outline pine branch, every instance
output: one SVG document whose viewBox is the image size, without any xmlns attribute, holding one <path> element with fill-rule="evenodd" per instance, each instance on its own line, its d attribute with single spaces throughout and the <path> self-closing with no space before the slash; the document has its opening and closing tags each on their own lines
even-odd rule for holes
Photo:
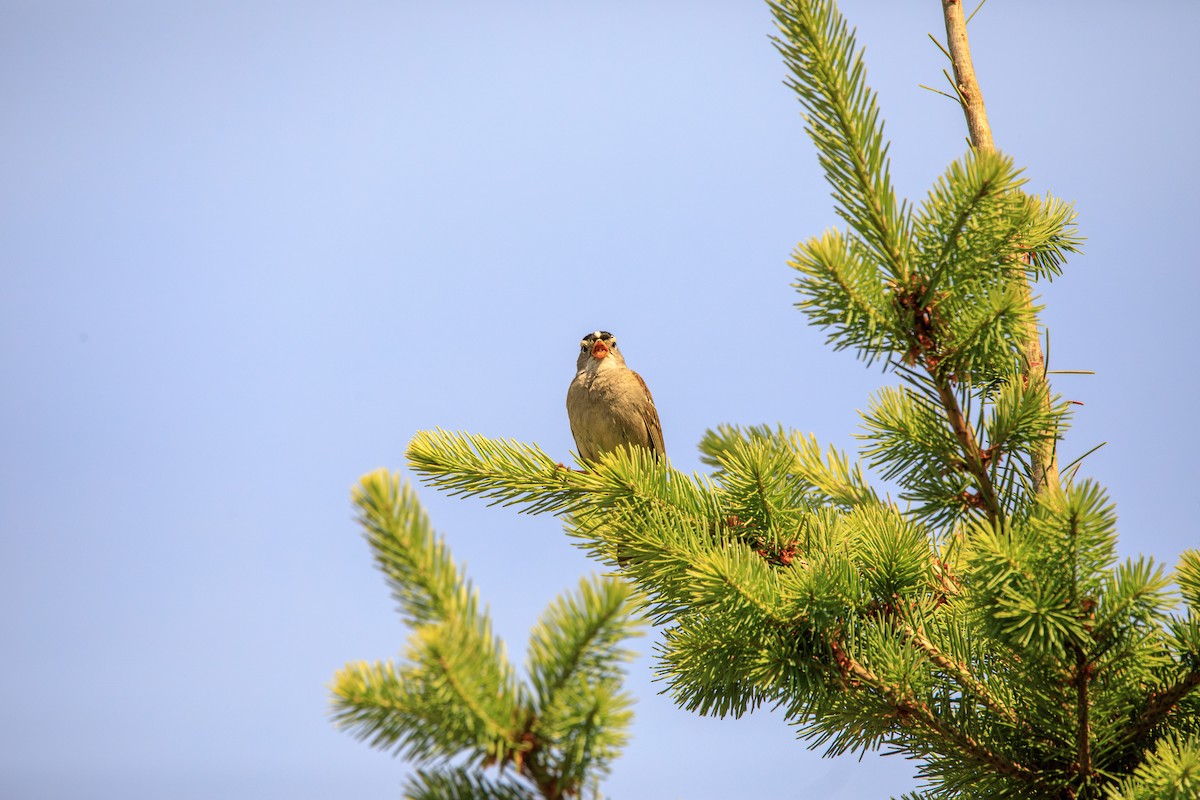
<svg viewBox="0 0 1200 800">
<path fill-rule="evenodd" d="M 775 571 L 769 567 L 762 555 L 747 548 L 735 546 L 711 550 L 696 561 L 690 572 L 694 585 L 692 592 L 692 612 L 726 614 L 732 619 L 749 620 L 749 624 L 756 626 L 763 625 L 790 630 L 795 624 L 795 609 L 784 600 Z"/>
<path fill-rule="evenodd" d="M 964 277 L 972 281 L 997 278 L 997 270 L 953 269 L 960 260 L 994 259 L 1002 254 L 995 245 L 980 247 L 977 241 L 981 220 L 985 228 L 995 227 L 998 209 L 1023 182 L 1011 159 L 997 154 L 976 151 L 952 163 L 930 191 L 921 209 L 916 226 L 924 252 L 930 262 L 927 272 L 928 283 L 920 302 L 920 307 L 927 307 L 949 278 Z"/>
<path fill-rule="evenodd" d="M 1003 364 L 1016 354 L 1011 344 L 1035 310 L 1022 303 L 1017 293 L 1009 286 L 982 287 L 969 298 L 955 297 L 948 303 L 954 316 L 953 327 L 939 333 L 927 361 L 928 366 L 940 375 L 950 376 L 950 380 L 964 385 L 996 377 L 996 364 Z"/>
<path fill-rule="evenodd" d="M 814 506 L 834 505 L 848 511 L 860 505 L 876 505 L 879 501 L 878 496 L 865 479 L 860 465 L 856 464 L 852 467 L 846 454 L 831 446 L 824 452 L 815 436 L 785 429 L 781 426 L 754 425 L 745 429 L 722 423 L 716 430 L 707 430 L 699 445 L 702 462 L 723 472 L 730 451 L 740 443 L 750 442 L 776 449 L 790 455 L 790 461 L 783 470 L 791 480 L 795 480 Z"/>
<path fill-rule="evenodd" d="M 890 311 L 876 262 L 870 258 L 860 240 L 837 231 L 828 231 L 797 246 L 787 264 L 804 276 L 792 285 L 805 299 L 795 305 L 809 317 L 812 325 L 831 330 L 826 340 L 836 351 L 854 346 L 868 365 L 887 352 L 896 348 L 895 315 Z"/>
<path fill-rule="evenodd" d="M 689 516 L 703 525 L 721 513 L 713 493 L 676 470 L 662 466 L 642 448 L 619 448 L 605 455 L 599 463 L 590 464 L 588 471 L 571 470 L 554 461 L 535 445 L 465 433 L 438 430 L 417 432 L 406 450 L 410 466 L 427 483 L 448 492 L 452 496 L 480 496 L 505 506 L 525 506 L 519 511 L 532 514 L 550 513 L 569 518 L 579 515 L 589 518 L 601 517 L 600 511 L 634 511 L 642 515 L 657 513 Z"/>
<path fill-rule="evenodd" d="M 1047 398 L 1048 384 L 1043 383 L 1030 387 L 1025 385 L 1019 375 L 1015 374 L 1001 385 L 991 405 L 991 413 L 985 425 L 988 443 L 993 462 L 998 461 L 1003 455 L 1017 453 L 1047 439 L 1057 439 L 1070 415 L 1070 406 L 1057 398 Z"/>
<path fill-rule="evenodd" d="M 535 800 L 535 796 L 524 788 L 502 780 L 493 780 L 476 772 L 462 767 L 444 771 L 429 771 L 419 770 L 407 783 L 404 792 L 404 800 Z"/>
<path fill-rule="evenodd" d="M 1200 550 L 1190 548 L 1181 552 L 1179 564 L 1175 572 L 1175 577 L 1185 602 L 1196 611 L 1200 613 Z"/>
<path fill-rule="evenodd" d="M 565 687 L 579 680 L 609 680 L 620 676 L 619 665 L 633 654 L 619 646 L 623 640 L 638 633 L 633 616 L 633 604 L 629 585 L 614 578 L 593 578 L 582 579 L 576 595 L 561 595 L 545 610 L 531 634 L 528 651 L 528 671 L 537 695 L 539 708 L 543 711 L 553 705 L 556 696 Z"/>
<path fill-rule="evenodd" d="M 562 800 L 602 774 L 626 742 L 632 699 L 621 690 L 621 663 L 630 656 L 619 643 L 635 631 L 634 604 L 627 584 L 612 578 L 583 581 L 578 597 L 561 598 L 550 606 L 531 640 L 529 672 L 535 691 L 519 682 L 471 585 L 459 573 L 442 539 L 434 533 L 414 493 L 394 474 L 382 470 L 365 477 L 353 493 L 369 543 L 400 604 L 400 611 L 414 629 L 401 664 L 386 662 L 349 664 L 337 673 L 332 687 L 335 723 L 375 746 L 396 751 L 418 762 L 456 763 L 474 767 L 514 765 L 516 773 L 532 782 L 544 800 Z M 446 450 L 474 465 L 461 489 L 477 493 L 514 488 L 495 478 L 518 464 L 539 462 L 537 448 L 446 435 Z M 450 768 L 439 773 L 425 773 L 410 787 L 414 797 L 493 797 L 499 800 L 529 796 L 523 787 L 504 781 L 492 782 L 479 773 Z M 533 505 L 561 502 L 561 486 L 539 486 L 527 480 L 515 483 Z M 429 451 L 417 455 L 437 461 Z"/>
<path fill-rule="evenodd" d="M 1022 195 L 1025 207 L 1023 226 L 1015 232 L 1013 244 L 1017 246 L 1027 274 L 1027 279 L 1044 277 L 1050 279 L 1060 274 L 1067 254 L 1080 252 L 1083 240 L 1075 226 L 1076 214 L 1072 205 L 1048 195 L 1044 199 L 1029 195 Z M 1087 371 L 1074 371 L 1078 374 L 1093 374 Z M 1056 374 L 1065 374 L 1072 371 L 1056 371 Z"/>
<path fill-rule="evenodd" d="M 886 145 L 873 91 L 866 84 L 862 52 L 834 4 L 828 0 L 784 0 L 768 3 L 785 38 L 773 40 L 792 71 L 791 86 L 805 107 L 809 133 L 817 147 L 822 165 L 833 190 L 838 212 L 862 237 L 875 258 L 895 280 L 908 279 L 908 213 L 903 203 L 898 204 L 890 182 Z"/>
<path fill-rule="evenodd" d="M 898 628 L 906 640 L 916 649 L 924 654 L 938 667 L 986 707 L 1000 715 L 1007 722 L 1015 727 L 1021 724 L 1015 711 L 1002 703 L 980 682 L 972 676 L 967 665 L 952 658 L 940 650 L 921 632 L 906 624 L 901 624 Z"/>
<path fill-rule="evenodd" d="M 1108 800 L 1190 800 L 1200 796 L 1200 739 L 1194 732 L 1190 735 L 1179 733 L 1169 734 L 1155 744 L 1135 770 L 1107 793 Z"/>
<path fill-rule="evenodd" d="M 392 663 L 384 662 L 347 664 L 335 673 L 331 688 L 333 696 L 333 722 L 340 728 L 349 730 L 354 737 L 380 749 L 405 751 L 418 760 L 432 759 L 441 750 L 431 731 Z"/>
<path fill-rule="evenodd" d="M 798 477 L 810 485 L 822 500 L 839 506 L 848 511 L 858 506 L 875 505 L 879 503 L 879 497 L 865 479 L 858 463 L 851 468 L 848 457 L 842 452 L 831 446 L 823 453 L 820 445 L 814 435 L 793 434 L 792 441 L 796 459 L 794 469 Z"/>
<path fill-rule="evenodd" d="M 991 750 L 970 734 L 944 720 L 930 709 L 928 705 L 896 685 L 881 679 L 851 656 L 831 638 L 830 642 L 835 661 L 843 676 L 871 688 L 886 700 L 893 709 L 898 719 L 907 720 L 909 724 L 915 721 L 947 744 L 953 744 L 962 754 L 979 763 L 1007 776 L 1031 783 L 1038 777 L 1036 772 L 1020 762 L 1003 756 Z"/>
<path fill-rule="evenodd" d="M 383 469 L 362 477 L 351 498 L 359 510 L 358 522 L 363 528 L 380 570 L 384 573 L 403 614 L 414 627 L 444 622 L 459 617 L 475 621 L 478 613 L 478 597 L 471 584 L 460 577 L 442 538 L 435 534 L 427 516 L 411 488 Z"/>
<path fill-rule="evenodd" d="M 981 91 L 973 66 L 961 0 L 941 0 L 947 35 L 947 42 L 955 77 L 955 85 L 966 120 L 972 144 L 976 150 L 990 152 L 996 150 Z M 1044 382 L 1046 366 L 1036 319 L 1032 314 L 1026 323 L 1021 343 L 1023 359 L 1022 374 L 1027 383 Z M 1052 439 L 1035 448 L 1032 454 L 1033 491 L 1036 495 L 1044 489 L 1056 490 L 1060 482 L 1055 444 Z M 1026 307 L 1032 308 L 1032 291 L 1027 277 L 1022 277 L 1018 283 L 1021 300 Z"/>
<path fill-rule="evenodd" d="M 1136 717 L 1132 725 L 1126 729 L 1123 740 L 1127 746 L 1147 741 L 1172 713 L 1186 696 L 1200 686 L 1200 667 L 1194 667 L 1172 685 L 1164 689 L 1151 692 L 1142 711 Z"/>
<path fill-rule="evenodd" d="M 1101 594 L 1102 601 L 1096 609 L 1091 634 L 1098 647 L 1120 635 L 1122 631 L 1139 624 L 1150 623 L 1156 627 L 1162 623 L 1162 609 L 1172 601 L 1167 592 L 1171 580 L 1149 559 L 1141 557 L 1120 563 L 1109 577 Z M 1095 658 L 1095 651 L 1089 656 Z"/>
<path fill-rule="evenodd" d="M 410 467 L 428 483 L 454 496 L 482 496 L 504 506 L 526 505 L 525 513 L 567 513 L 585 504 L 593 482 L 588 479 L 589 473 L 578 473 L 554 461 L 535 445 L 528 445 L 511 440 L 489 439 L 483 436 L 448 432 L 438 429 L 434 431 L 420 431 L 411 440 L 406 452 Z"/>
<path fill-rule="evenodd" d="M 1092 754 L 1092 734 L 1090 716 L 1091 708 L 1090 685 L 1095 666 L 1090 662 L 1082 648 L 1077 645 L 1071 645 L 1075 655 L 1075 674 L 1074 681 L 1076 692 L 1075 704 L 1076 708 L 1076 762 L 1074 766 L 1076 773 L 1085 780 L 1093 775 Z"/>
<path fill-rule="evenodd" d="M 483 653 L 483 657 L 493 656 L 493 661 L 485 661 L 470 649 L 474 644 L 474 630 L 462 636 L 450 626 L 441 626 L 435 631 L 426 631 L 420 640 L 423 646 L 422 661 L 432 689 L 448 707 L 466 710 L 465 718 L 475 743 L 486 749 L 490 758 L 501 762 L 522 751 L 524 745 L 515 726 L 520 717 L 520 693 L 506 661 L 494 665 L 493 653 Z M 481 662 L 489 668 L 480 670 Z"/>
<path fill-rule="evenodd" d="M 762 656 L 776 649 L 790 653 L 795 644 L 792 636 L 767 626 L 746 626 L 732 637 L 724 616 L 689 615 L 663 631 L 663 641 L 659 648 L 657 673 L 678 705 L 686 710 L 706 716 L 739 718 L 765 704 L 784 699 L 785 695 L 778 687 L 786 682 L 778 675 L 787 668 Z M 788 672 L 792 681 L 788 684 L 798 693 L 817 688 L 805 684 L 806 673 L 794 670 Z"/>
<path fill-rule="evenodd" d="M 947 414 L 947 418 L 962 451 L 966 468 L 975 480 L 978 492 L 977 496 L 964 498 L 968 505 L 981 507 L 986 511 L 989 521 L 994 528 L 998 525 L 1003 513 L 989 472 L 982 457 L 982 450 L 971 426 L 962 411 L 956 395 L 947 378 L 934 376 L 938 396 Z"/>
</svg>

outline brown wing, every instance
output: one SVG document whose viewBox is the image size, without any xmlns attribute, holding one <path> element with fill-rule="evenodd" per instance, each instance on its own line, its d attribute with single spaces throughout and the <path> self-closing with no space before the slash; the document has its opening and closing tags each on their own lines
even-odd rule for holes
<svg viewBox="0 0 1200 800">
<path fill-rule="evenodd" d="M 665 458 L 665 446 L 661 423 L 651 394 L 645 382 L 638 373 L 631 371 L 644 392 L 647 403 L 643 406 L 642 415 L 650 447 L 657 457 Z"/>
</svg>

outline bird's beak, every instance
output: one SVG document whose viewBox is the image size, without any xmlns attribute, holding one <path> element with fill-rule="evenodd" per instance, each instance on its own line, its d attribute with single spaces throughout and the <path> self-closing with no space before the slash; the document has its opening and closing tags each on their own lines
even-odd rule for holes
<svg viewBox="0 0 1200 800">
<path fill-rule="evenodd" d="M 605 358 L 610 352 L 609 348 L 601 339 L 594 342 L 591 351 L 591 356 L 598 360 Z"/>
</svg>

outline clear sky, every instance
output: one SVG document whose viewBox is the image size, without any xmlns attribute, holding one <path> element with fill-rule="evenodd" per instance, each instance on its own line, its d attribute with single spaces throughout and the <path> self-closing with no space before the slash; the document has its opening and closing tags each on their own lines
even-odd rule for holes
<svg viewBox="0 0 1200 800">
<path fill-rule="evenodd" d="M 363 472 L 404 465 L 403 449 L 414 431 L 435 426 L 531 441 L 565 460 L 572 444 L 563 404 L 581 334 L 607 328 L 654 391 L 674 465 L 698 470 L 696 443 L 708 426 L 776 421 L 852 449 L 858 410 L 886 376 L 828 348 L 797 311 L 786 259 L 793 244 L 838 223 L 778 57 L 765 4 L 727 0 L 491 3 L 3 0 L 0 4 L 0 381 L 0 796 L 7 798 L 396 798 L 407 765 L 332 728 L 325 684 L 344 661 L 392 657 L 406 636 L 352 518 L 348 491 Z M 972 22 L 972 43 L 998 146 L 1027 167 L 1032 187 L 1076 202 L 1087 249 L 1043 295 L 1053 368 L 1097 370 L 1096 377 L 1060 377 L 1055 388 L 1083 404 L 1064 450 L 1067 460 L 1106 440 L 1084 469 L 1109 487 L 1122 517 L 1121 550 L 1173 563 L 1197 535 L 1197 191 L 1197 2 L 993 1 Z M 913 788 L 915 765 L 897 757 L 819 759 L 776 714 L 725 721 L 692 717 L 658 694 L 649 654 L 633 664 L 629 684 L 639 699 L 633 741 L 604 788 L 617 798 L 884 798 Z M 847 1 L 887 123 L 897 190 L 915 199 L 965 147 L 961 111 L 919 84 L 942 86 L 943 58 L 925 34 L 942 32 L 938 2 Z M 593 567 L 555 522 L 421 490 L 434 522 L 481 590 L 516 661 L 539 610 Z"/>
</svg>

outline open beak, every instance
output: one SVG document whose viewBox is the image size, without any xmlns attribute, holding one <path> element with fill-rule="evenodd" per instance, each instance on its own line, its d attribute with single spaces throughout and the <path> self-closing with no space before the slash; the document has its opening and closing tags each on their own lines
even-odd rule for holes
<svg viewBox="0 0 1200 800">
<path fill-rule="evenodd" d="M 605 358 L 610 352 L 609 347 L 601 340 L 596 340 L 593 345 L 591 351 L 591 356 L 598 360 Z"/>
</svg>

